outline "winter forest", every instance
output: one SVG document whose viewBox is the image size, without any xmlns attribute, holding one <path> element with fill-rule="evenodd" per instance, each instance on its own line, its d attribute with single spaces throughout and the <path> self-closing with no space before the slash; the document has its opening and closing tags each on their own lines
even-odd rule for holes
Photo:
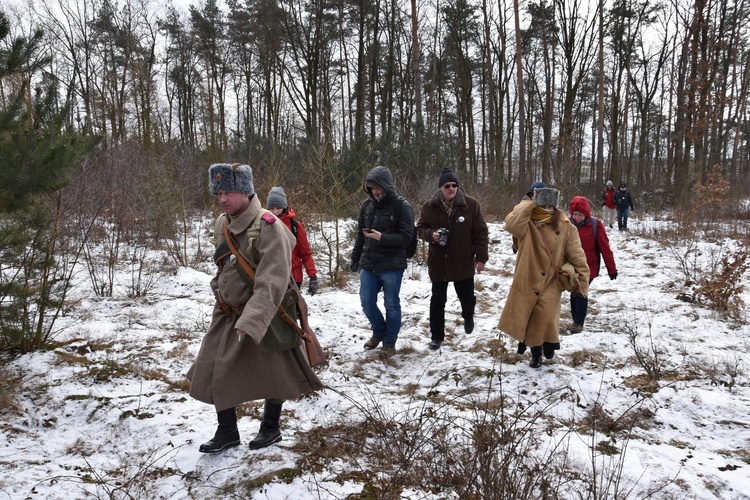
<svg viewBox="0 0 750 500">
<path fill-rule="evenodd" d="M 498 189 L 540 178 L 562 187 L 625 181 L 648 190 L 659 188 L 680 200 L 688 199 L 692 182 L 718 164 L 732 184 L 748 174 L 748 6 L 742 1 L 540 1 L 333 1 L 259 0 L 165 4 L 143 1 L 70 1 L 4 2 L 2 105 L 8 111 L 14 96 L 23 95 L 25 108 L 44 101 L 66 132 L 97 139 L 98 162 L 110 168 L 122 158 L 174 171 L 214 159 L 240 160 L 261 169 L 267 182 L 310 185 L 323 178 L 328 186 L 359 178 L 362 164 L 380 161 L 399 173 L 410 192 L 439 165 L 453 165 L 471 181 Z M 52 118 L 32 113 L 40 124 Z"/>
<path fill-rule="evenodd" d="M 0 10 L 0 492 L 11 498 L 715 498 L 747 499 L 749 372 L 747 322 L 750 208 L 750 3 L 744 0 L 247 0 L 158 2 L 147 0 L 2 0 Z M 285 442 L 263 454 L 240 447 L 217 460 L 201 458 L 195 448 L 216 419 L 210 408 L 187 397 L 185 375 L 206 331 L 214 301 L 207 282 L 215 271 L 209 235 L 219 208 L 208 192 L 208 165 L 215 163 L 249 163 L 261 201 L 273 186 L 282 186 L 309 232 L 322 286 L 310 301 L 311 320 L 331 361 L 320 377 L 332 388 L 285 406 Z M 365 174 L 376 165 L 385 165 L 416 212 L 435 191 L 442 167 L 456 169 L 463 189 L 480 202 L 491 233 L 490 262 L 475 284 L 479 307 L 476 334 L 460 336 L 461 325 L 449 323 L 445 350 L 426 356 L 428 286 L 423 246 L 411 261 L 403 282 L 404 324 L 398 354 L 387 363 L 368 358 L 361 349 L 368 331 L 358 300 L 358 281 L 348 265 Z M 610 234 L 620 270 L 618 281 L 594 281 L 590 326 L 582 334 L 567 336 L 559 359 L 530 381 L 526 364 L 496 328 L 516 262 L 501 222 L 532 182 L 539 180 L 560 189 L 563 210 L 574 195 L 587 196 L 596 214 L 605 182 L 626 183 L 635 200 L 632 231 Z M 239 409 L 244 438 L 256 428 L 259 409 L 250 402 Z"/>
</svg>

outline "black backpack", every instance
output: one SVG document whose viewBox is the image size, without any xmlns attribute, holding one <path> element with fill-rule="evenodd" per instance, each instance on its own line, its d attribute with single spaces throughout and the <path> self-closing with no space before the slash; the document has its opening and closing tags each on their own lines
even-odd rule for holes
<svg viewBox="0 0 750 500">
<path fill-rule="evenodd" d="M 417 231 L 416 224 L 413 228 L 412 236 L 406 248 L 406 255 L 407 259 L 414 257 L 416 253 L 417 246 L 418 242 Z"/>
<path fill-rule="evenodd" d="M 412 233 L 411 238 L 408 243 L 406 249 L 406 255 L 407 259 L 414 257 L 417 248 L 418 242 L 416 223 L 412 228 Z M 399 197 L 401 202 L 395 206 L 398 207 L 395 211 L 398 220 L 400 220 L 402 211 L 403 204 L 407 202 L 403 197 Z"/>
</svg>

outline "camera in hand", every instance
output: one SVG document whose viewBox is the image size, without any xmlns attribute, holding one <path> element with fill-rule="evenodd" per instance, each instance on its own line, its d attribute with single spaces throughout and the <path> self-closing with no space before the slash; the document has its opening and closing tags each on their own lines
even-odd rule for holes
<svg viewBox="0 0 750 500">
<path fill-rule="evenodd" d="M 436 232 L 440 234 L 438 244 L 441 246 L 446 246 L 448 241 L 450 230 L 446 228 L 439 228 Z"/>
</svg>

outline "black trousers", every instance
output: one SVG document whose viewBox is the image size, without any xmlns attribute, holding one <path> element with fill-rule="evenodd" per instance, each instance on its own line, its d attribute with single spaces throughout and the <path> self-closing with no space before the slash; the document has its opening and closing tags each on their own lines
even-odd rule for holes
<svg viewBox="0 0 750 500">
<path fill-rule="evenodd" d="M 570 294 L 571 314 L 573 321 L 578 324 L 583 325 L 585 321 L 587 315 L 588 299 L 574 294 Z"/>
<path fill-rule="evenodd" d="M 432 294 L 430 304 L 430 324 L 431 340 L 442 342 L 445 337 L 445 305 L 447 301 L 447 296 L 448 282 L 432 282 Z M 454 288 L 461 305 L 463 319 L 473 318 L 476 304 L 476 298 L 474 294 L 474 277 L 463 280 L 454 282 Z"/>
</svg>

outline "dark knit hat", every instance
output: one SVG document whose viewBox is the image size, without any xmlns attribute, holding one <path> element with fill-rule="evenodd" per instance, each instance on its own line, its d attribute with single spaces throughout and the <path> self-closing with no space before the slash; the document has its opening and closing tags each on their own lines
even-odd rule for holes
<svg viewBox="0 0 750 500">
<path fill-rule="evenodd" d="M 253 182 L 253 173 L 251 167 L 248 165 L 218 163 L 210 165 L 209 172 L 209 185 L 210 193 L 215 196 L 221 191 L 235 191 L 251 195 L 255 194 Z"/>
<path fill-rule="evenodd" d="M 624 182 L 622 182 L 619 187 L 622 188 L 626 188 L 627 186 L 628 185 Z"/>
<path fill-rule="evenodd" d="M 548 188 L 537 188 L 534 193 L 533 200 L 537 206 L 542 207 L 550 205 L 556 207 L 558 206 L 559 194 L 559 190 L 552 188 Z"/>
<path fill-rule="evenodd" d="M 535 181 L 529 188 L 527 192 L 527 195 L 532 196 L 535 189 L 537 189 L 546 188 L 546 184 L 544 182 L 540 181 Z"/>
<path fill-rule="evenodd" d="M 439 181 L 438 187 L 442 187 L 445 183 L 450 182 L 454 182 L 459 185 L 459 180 L 456 172 L 451 169 L 446 167 L 442 171 L 440 176 Z"/>
<path fill-rule="evenodd" d="M 284 209 L 288 208 L 287 197 L 283 188 L 284 187 L 272 187 L 268 195 L 266 205 L 267 209 L 275 208 L 279 208 Z"/>
</svg>

